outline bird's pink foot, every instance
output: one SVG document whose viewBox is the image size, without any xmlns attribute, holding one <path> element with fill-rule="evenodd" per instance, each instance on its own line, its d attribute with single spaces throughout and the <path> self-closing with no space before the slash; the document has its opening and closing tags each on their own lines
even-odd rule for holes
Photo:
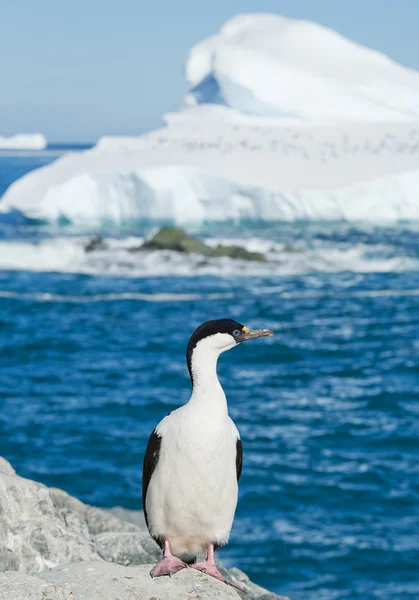
<svg viewBox="0 0 419 600">
<path fill-rule="evenodd" d="M 174 556 L 168 556 L 170 557 L 165 557 L 157 564 L 153 568 L 150 572 L 151 577 L 170 576 L 187 567 L 186 563 Z"/>
<path fill-rule="evenodd" d="M 210 562 L 206 561 L 204 562 L 200 562 L 190 565 L 191 567 L 196 569 L 221 581 L 228 585 L 233 587 L 242 592 L 247 594 L 247 590 L 233 583 L 225 578 L 220 572 L 217 568 L 215 564 Z"/>
</svg>

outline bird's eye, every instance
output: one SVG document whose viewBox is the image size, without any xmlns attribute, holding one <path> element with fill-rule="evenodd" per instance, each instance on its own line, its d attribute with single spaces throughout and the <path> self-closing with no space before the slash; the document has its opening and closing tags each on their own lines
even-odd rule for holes
<svg viewBox="0 0 419 600">
<path fill-rule="evenodd" d="M 240 331 L 237 329 L 233 331 L 233 336 L 237 337 L 238 336 L 240 335 Z"/>
</svg>

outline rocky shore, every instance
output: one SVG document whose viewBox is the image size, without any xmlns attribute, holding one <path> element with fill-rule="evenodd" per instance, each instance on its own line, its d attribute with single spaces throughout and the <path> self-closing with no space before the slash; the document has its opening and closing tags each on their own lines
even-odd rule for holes
<svg viewBox="0 0 419 600">
<path fill-rule="evenodd" d="M 149 571 L 160 555 L 160 550 L 148 535 L 142 513 L 117 507 L 108 511 L 86 505 L 62 490 L 45 486 L 41 484 L 18 476 L 9 462 L 0 457 L 0 599 L 5 600 L 232 600 L 242 597 L 251 600 L 287 600 L 252 583 L 245 573 L 236 568 L 226 569 L 220 561 L 218 566 L 227 578 L 245 588 L 248 594 L 241 594 L 231 587 L 192 569 L 182 571 L 171 578 L 150 579 Z"/>
</svg>

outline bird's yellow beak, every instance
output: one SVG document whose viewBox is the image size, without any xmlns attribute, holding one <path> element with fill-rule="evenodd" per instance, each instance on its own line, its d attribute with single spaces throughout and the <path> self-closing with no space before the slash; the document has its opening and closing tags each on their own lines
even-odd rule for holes
<svg viewBox="0 0 419 600">
<path fill-rule="evenodd" d="M 250 339 L 255 339 L 255 338 L 272 336 L 274 335 L 273 331 L 267 329 L 257 330 L 251 330 L 247 327 L 245 325 L 242 329 L 241 334 L 236 338 L 238 342 L 246 341 Z"/>
</svg>

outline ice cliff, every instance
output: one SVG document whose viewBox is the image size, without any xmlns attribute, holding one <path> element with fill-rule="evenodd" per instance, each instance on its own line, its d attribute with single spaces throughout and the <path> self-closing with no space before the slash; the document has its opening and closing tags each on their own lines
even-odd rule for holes
<svg viewBox="0 0 419 600">
<path fill-rule="evenodd" d="M 186 75 L 190 89 L 179 112 L 164 116 L 165 126 L 137 138 L 103 138 L 91 151 L 63 156 L 54 163 L 26 175 L 7 190 L 0 205 L 1 212 L 17 210 L 30 217 L 53 221 L 67 220 L 80 225 L 105 222 L 118 223 L 142 219 L 179 223 L 234 220 L 349 220 L 390 221 L 419 219 L 419 73 L 398 65 L 382 54 L 360 46 L 317 24 L 266 14 L 251 14 L 236 17 L 227 22 L 218 33 L 197 44 L 189 53 L 186 62 Z"/>
</svg>

